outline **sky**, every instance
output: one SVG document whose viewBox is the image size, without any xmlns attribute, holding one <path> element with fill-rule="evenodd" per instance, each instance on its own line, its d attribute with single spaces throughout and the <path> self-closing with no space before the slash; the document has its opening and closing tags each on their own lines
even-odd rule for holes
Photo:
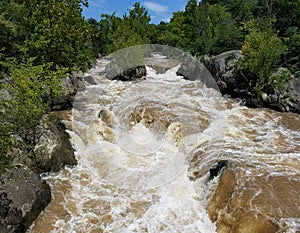
<svg viewBox="0 0 300 233">
<path fill-rule="evenodd" d="M 89 8 L 83 7 L 83 15 L 86 19 L 93 18 L 99 21 L 101 17 L 101 14 L 111 14 L 115 12 L 117 16 L 121 17 L 130 10 L 135 2 L 139 1 L 143 7 L 145 7 L 148 11 L 148 13 L 151 17 L 151 23 L 157 24 L 161 21 L 168 22 L 171 17 L 172 17 L 172 13 L 183 9 L 187 2 L 187 0 L 139 0 L 89 0 Z"/>
</svg>

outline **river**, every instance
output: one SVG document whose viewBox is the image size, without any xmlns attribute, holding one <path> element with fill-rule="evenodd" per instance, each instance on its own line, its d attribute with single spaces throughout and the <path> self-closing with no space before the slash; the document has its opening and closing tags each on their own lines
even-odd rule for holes
<svg viewBox="0 0 300 233">
<path fill-rule="evenodd" d="M 104 68 L 108 61 L 102 58 L 86 75 L 92 77 L 97 85 L 87 85 L 85 89 L 77 94 L 73 110 L 65 113 L 65 121 L 75 149 L 78 165 L 53 174 L 45 174 L 43 178 L 50 184 L 52 191 L 52 201 L 28 231 L 32 233 L 59 232 L 111 232 L 115 233 L 144 232 L 154 233 L 161 232 L 177 233 L 209 232 L 227 233 L 300 232 L 300 118 L 295 114 L 281 113 L 266 109 L 249 109 L 236 100 L 222 97 L 218 91 L 212 88 L 208 88 L 199 81 L 186 80 L 176 74 L 178 67 L 176 63 L 163 73 L 157 71 L 151 67 L 147 66 L 147 78 L 130 82 L 112 81 L 104 77 Z M 209 169 L 216 165 L 218 161 L 226 161 L 228 167 L 223 170 L 223 175 L 210 180 Z"/>
</svg>

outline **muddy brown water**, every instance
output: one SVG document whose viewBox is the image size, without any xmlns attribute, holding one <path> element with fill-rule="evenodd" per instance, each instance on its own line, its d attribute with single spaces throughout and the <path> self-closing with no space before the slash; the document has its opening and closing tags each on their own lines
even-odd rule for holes
<svg viewBox="0 0 300 233">
<path fill-rule="evenodd" d="M 88 86 L 85 91 L 77 96 L 77 102 L 72 112 L 61 113 L 66 122 L 76 150 L 78 166 L 66 169 L 56 174 L 48 174 L 44 178 L 51 186 L 53 193 L 53 200 L 28 231 L 33 233 L 46 232 L 185 232 L 251 233 L 300 232 L 300 117 L 293 114 L 277 112 L 265 109 L 249 109 L 230 99 L 225 99 L 217 91 L 206 88 L 198 81 L 192 82 L 176 76 L 176 66 L 162 74 L 149 67 L 146 80 L 124 83 L 116 81 L 109 81 L 97 73 L 106 62 L 99 61 L 98 66 L 88 73 L 97 81 L 97 86 Z M 209 169 L 221 160 L 228 160 L 228 166 L 219 177 L 209 181 Z M 97 114 L 103 109 L 100 119 Z"/>
</svg>

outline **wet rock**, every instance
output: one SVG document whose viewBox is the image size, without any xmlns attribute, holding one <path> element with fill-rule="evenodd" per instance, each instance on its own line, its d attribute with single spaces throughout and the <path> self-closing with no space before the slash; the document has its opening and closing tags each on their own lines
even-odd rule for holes
<svg viewBox="0 0 300 233">
<path fill-rule="evenodd" d="M 134 67 L 122 72 L 121 73 L 116 75 L 116 76 L 112 78 L 112 80 L 127 81 L 131 81 L 135 79 L 139 79 L 146 76 L 147 74 L 146 67 L 144 66 L 136 66 L 138 67 Z"/>
<path fill-rule="evenodd" d="M 85 76 L 84 79 L 84 81 L 91 85 L 96 85 L 97 84 L 92 76 Z"/>
<path fill-rule="evenodd" d="M 29 167 L 34 171 L 38 173 L 48 172 L 50 171 L 57 172 L 66 165 L 76 165 L 77 163 L 74 154 L 74 150 L 70 142 L 70 138 L 63 123 L 53 116 L 45 115 L 42 120 L 38 128 L 36 135 L 37 139 L 33 154 L 29 156 L 22 153 L 15 154 L 14 164 L 23 164 Z"/>
<path fill-rule="evenodd" d="M 223 170 L 224 167 L 225 169 L 228 165 L 228 162 L 224 160 L 225 161 L 219 161 L 216 166 L 215 166 L 209 170 L 210 174 L 210 180 L 211 180 L 219 175 Z"/>
<path fill-rule="evenodd" d="M 51 199 L 50 187 L 35 173 L 31 172 L 27 167 L 19 166 L 6 171 L 6 172 L 1 175 L 0 180 L 0 233 L 6 233 L 25 232 L 26 230 L 39 214 L 47 205 Z"/>
<path fill-rule="evenodd" d="M 149 68 L 150 67 L 155 70 L 157 74 L 162 74 L 166 72 L 172 68 L 173 68 L 179 65 L 181 63 L 177 60 L 173 59 L 167 59 L 166 57 L 154 56 L 152 57 L 146 59 L 146 64 Z"/>
<path fill-rule="evenodd" d="M 73 105 L 74 97 L 80 88 L 84 88 L 83 73 L 80 72 L 76 74 L 74 73 L 68 74 L 66 78 L 63 79 L 62 84 L 61 96 L 56 100 L 51 103 L 51 109 L 55 111 L 72 109 Z"/>
<path fill-rule="evenodd" d="M 239 73 L 235 72 L 235 65 L 242 57 L 241 50 L 234 50 L 232 51 L 225 52 L 219 55 L 210 57 L 206 56 L 203 60 L 204 64 L 210 72 L 216 81 L 220 89 L 221 93 L 225 95 L 225 94 L 229 95 L 233 97 L 240 97 L 241 93 L 247 96 L 248 92 L 247 91 L 248 84 L 248 80 Z"/>
<path fill-rule="evenodd" d="M 289 88 L 290 101 L 287 102 L 289 108 L 291 112 L 294 112 L 300 114 L 300 80 L 296 78 L 292 78 L 292 80 L 290 82 L 290 90 Z"/>
<path fill-rule="evenodd" d="M 235 64 L 242 58 L 241 50 L 232 50 L 234 51 L 229 51 L 216 56 L 208 57 L 209 56 L 204 57 L 203 62 L 204 64 L 211 73 L 218 85 L 222 94 L 224 95 L 228 95 L 234 98 L 240 98 L 244 100 L 243 102 L 249 107 L 264 107 L 283 112 L 291 112 L 300 113 L 300 80 L 294 77 L 288 69 L 280 67 L 270 76 L 269 80 L 273 80 L 273 84 L 281 80 L 292 80 L 289 82 L 284 83 L 278 88 L 271 84 L 259 97 L 253 90 L 255 83 L 244 73 L 242 71 L 235 68 Z"/>
<path fill-rule="evenodd" d="M 185 56 L 184 60 L 176 73 L 179 76 L 183 76 L 184 79 L 190 80 L 192 81 L 199 80 L 208 87 L 211 88 L 215 88 L 213 89 L 219 90 L 217 84 L 213 78 L 212 75 L 202 62 L 200 62 L 197 58 L 190 56 Z"/>
</svg>

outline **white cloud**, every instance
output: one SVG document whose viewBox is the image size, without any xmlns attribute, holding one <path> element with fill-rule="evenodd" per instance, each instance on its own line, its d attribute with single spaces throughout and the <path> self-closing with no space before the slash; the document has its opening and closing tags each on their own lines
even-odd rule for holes
<svg viewBox="0 0 300 233">
<path fill-rule="evenodd" d="M 106 0 L 96 0 L 92 1 L 89 1 L 90 5 L 92 5 L 98 7 L 102 7 L 106 2 Z"/>
<path fill-rule="evenodd" d="M 154 2 L 149 1 L 145 1 L 144 3 L 143 1 L 143 5 L 150 10 L 154 12 L 159 13 L 167 12 L 168 10 L 168 6 L 159 4 Z"/>
</svg>

